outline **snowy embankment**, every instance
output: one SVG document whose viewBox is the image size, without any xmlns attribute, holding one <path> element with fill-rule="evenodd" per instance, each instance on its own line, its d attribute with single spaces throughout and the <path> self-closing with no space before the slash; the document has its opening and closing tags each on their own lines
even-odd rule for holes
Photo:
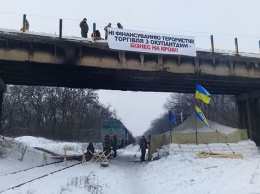
<svg viewBox="0 0 260 194">
<path fill-rule="evenodd" d="M 116 194 L 156 194 L 161 193 L 188 194 L 192 193 L 197 194 L 207 193 L 216 194 L 228 194 L 232 193 L 241 194 L 255 194 L 259 193 L 260 187 L 260 156 L 254 142 L 250 141 L 244 141 L 237 144 L 229 144 L 229 146 L 221 144 L 197 145 L 180 145 L 172 144 L 164 147 L 165 154 L 161 159 L 151 162 L 139 163 L 140 154 L 138 146 L 129 146 L 124 149 L 118 150 L 118 157 L 109 159 L 110 167 L 102 168 L 99 162 L 89 162 L 85 165 L 80 164 L 73 167 L 47 176 L 38 180 L 33 181 L 22 186 L 3 192 L 6 194 L 41 194 L 45 193 L 62 194 L 70 194 L 74 193 L 81 194 L 91 193 Z M 8 167 L 9 173 L 20 167 L 40 165 L 42 161 L 42 153 L 29 147 L 27 149 L 32 150 L 32 154 L 25 155 L 23 161 L 18 161 L 14 154 L 15 146 L 11 146 L 8 150 L 7 157 L 0 158 L 0 192 L 6 188 L 15 186 L 16 182 L 23 182 L 33 175 L 43 174 L 48 171 L 60 169 L 63 167 L 63 163 L 46 167 L 42 170 L 23 172 L 13 175 L 3 175 L 8 172 L 1 166 Z M 215 158 L 195 159 L 197 151 L 209 151 L 208 147 L 215 152 L 233 153 L 230 148 L 236 153 L 240 151 L 245 159 Z M 64 144 L 60 142 L 50 142 L 44 139 L 28 137 L 22 137 L 15 140 L 24 141 L 23 145 L 31 145 L 47 149 L 51 143 L 52 151 L 62 149 Z M 82 146 L 77 143 L 68 143 L 71 147 L 75 148 L 74 152 L 81 153 Z M 76 161 L 68 161 L 68 165 L 74 164 Z M 31 161 L 34 156 L 34 162 Z M 38 158 L 38 164 L 36 158 Z"/>
<path fill-rule="evenodd" d="M 66 148 L 68 156 L 70 154 L 81 154 L 83 147 L 85 150 L 88 144 L 84 143 L 77 143 L 65 142 L 49 140 L 44 138 L 39 138 L 28 136 L 24 136 L 22 137 L 14 138 L 18 141 L 23 142 L 23 143 L 32 147 L 44 148 L 44 149 L 48 150 L 57 154 L 63 155 L 64 153 L 64 148 L 65 150 Z"/>
<path fill-rule="evenodd" d="M 10 138 L 5 137 L 4 140 L 0 135 L 0 160 L 1 164 L 0 175 L 6 174 L 8 173 L 17 171 L 29 168 L 36 166 L 42 165 L 44 161 L 43 160 L 44 157 L 43 152 L 36 150 L 29 145 L 18 140 Z M 49 154 L 46 154 L 49 163 L 54 161 L 50 156 Z M 24 151 L 24 156 L 23 154 Z"/>
<path fill-rule="evenodd" d="M 154 158 L 163 156 L 172 155 L 180 153 L 191 153 L 195 154 L 199 152 L 209 152 L 225 154 L 234 154 L 234 153 L 238 154 L 242 154 L 243 157 L 247 157 L 254 156 L 259 154 L 259 150 L 254 142 L 250 140 L 245 140 L 247 141 L 243 141 L 236 143 L 221 143 L 201 144 L 197 144 L 199 145 L 193 144 L 171 144 L 164 146 L 162 146 L 162 149 L 158 149 L 156 153 L 152 154 Z"/>
</svg>

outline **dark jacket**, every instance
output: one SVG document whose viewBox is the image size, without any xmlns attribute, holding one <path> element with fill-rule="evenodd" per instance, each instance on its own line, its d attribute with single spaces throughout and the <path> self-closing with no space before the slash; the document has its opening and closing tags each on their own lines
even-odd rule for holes
<svg viewBox="0 0 260 194">
<path fill-rule="evenodd" d="M 108 24 L 108 25 L 104 27 L 104 31 L 107 32 L 108 29 L 106 28 L 111 28 L 111 25 Z"/>
<path fill-rule="evenodd" d="M 86 159 L 87 161 L 91 159 L 93 156 L 93 155 L 92 155 L 93 153 L 94 154 L 94 147 L 92 141 L 87 147 Z M 92 153 L 92 154 L 91 153 L 92 151 Z"/>
<path fill-rule="evenodd" d="M 87 22 L 83 20 L 82 22 L 81 20 L 79 27 L 80 25 L 81 31 L 81 32 L 86 33 L 88 33 L 89 28 Z"/>
<path fill-rule="evenodd" d="M 147 149 L 147 144 L 148 144 L 146 140 L 146 138 L 141 138 L 139 142 L 140 149 L 143 150 Z"/>
<path fill-rule="evenodd" d="M 110 137 L 106 137 L 105 140 L 105 148 L 107 149 L 111 149 L 111 141 Z"/>
<path fill-rule="evenodd" d="M 123 29 L 123 25 L 122 27 L 121 23 L 117 23 L 117 27 L 120 29 Z"/>
<path fill-rule="evenodd" d="M 105 35 L 105 40 L 107 40 L 108 34 L 108 29 L 106 28 L 111 28 L 111 24 L 108 24 L 108 25 L 104 27 Z"/>
<path fill-rule="evenodd" d="M 116 148 L 117 144 L 117 139 L 114 135 L 113 142 L 113 148 Z"/>
</svg>

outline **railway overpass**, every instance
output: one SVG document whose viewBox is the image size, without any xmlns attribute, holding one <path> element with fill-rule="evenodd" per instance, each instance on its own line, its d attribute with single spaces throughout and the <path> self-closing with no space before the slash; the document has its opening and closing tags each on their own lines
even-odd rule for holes
<svg viewBox="0 0 260 194">
<path fill-rule="evenodd" d="M 260 136 L 260 55 L 256 54 L 242 53 L 238 55 L 231 53 L 226 53 L 197 50 L 197 57 L 174 55 L 167 55 L 113 50 L 108 47 L 107 41 L 103 40 L 94 42 L 92 39 L 87 39 L 72 37 L 59 38 L 59 37 L 47 34 L 25 33 L 0 29 L 0 66 L 1 88 L 2 94 L 5 88 L 5 84 L 19 85 L 44 86 L 53 86 L 77 88 L 82 88 L 141 91 L 191 93 L 195 93 L 195 84 L 198 83 L 205 87 L 211 94 L 219 94 L 234 95 L 238 105 L 239 113 L 239 124 L 241 128 L 246 128 L 250 131 L 249 136 L 260 145 L 260 139 L 256 136 Z"/>
</svg>

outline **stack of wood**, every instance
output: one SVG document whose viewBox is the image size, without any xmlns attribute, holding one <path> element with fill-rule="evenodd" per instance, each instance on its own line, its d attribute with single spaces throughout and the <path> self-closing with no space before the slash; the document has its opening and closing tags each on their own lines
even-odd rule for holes
<svg viewBox="0 0 260 194">
<path fill-rule="evenodd" d="M 218 153 L 208 152 L 202 151 L 204 152 L 199 152 L 197 153 L 195 158 L 207 158 L 211 157 L 216 158 L 224 158 L 239 159 L 243 159 L 243 158 L 242 154 L 228 154 Z"/>
</svg>

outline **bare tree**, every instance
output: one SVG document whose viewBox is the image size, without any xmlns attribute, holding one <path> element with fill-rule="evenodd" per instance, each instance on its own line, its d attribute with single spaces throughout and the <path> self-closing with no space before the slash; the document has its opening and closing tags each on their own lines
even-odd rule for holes
<svg viewBox="0 0 260 194">
<path fill-rule="evenodd" d="M 64 140 L 79 140 L 86 141 L 84 140 L 99 141 L 100 139 L 100 130 L 101 122 L 112 117 L 116 118 L 116 111 L 111 110 L 111 106 L 105 106 L 99 103 L 97 94 L 94 90 L 82 89 L 59 88 L 55 87 L 45 87 L 13 86 L 9 86 L 7 92 L 4 97 L 2 121 L 4 133 L 15 135 L 30 135 L 48 137 L 48 138 Z"/>
<path fill-rule="evenodd" d="M 206 118 L 219 123 L 225 125 L 233 127 L 237 127 L 238 122 L 237 121 L 238 117 L 237 109 L 235 104 L 232 100 L 232 96 L 222 95 L 213 95 L 210 104 L 208 105 L 196 99 L 194 94 L 177 94 L 173 94 L 169 97 L 164 105 L 164 109 L 168 112 L 166 112 L 151 122 L 151 127 L 145 133 L 145 135 L 156 134 L 160 134 L 170 130 L 175 126 L 169 120 L 168 111 L 172 111 L 176 117 L 180 117 L 180 113 L 186 116 L 195 111 L 195 105 L 196 105 L 202 108 L 204 114 L 205 114 Z"/>
<path fill-rule="evenodd" d="M 196 105 L 202 108 L 203 112 L 207 118 L 222 124 L 237 127 L 237 110 L 235 102 L 232 101 L 232 96 L 224 95 L 212 95 L 212 99 L 210 103 L 211 104 L 205 104 L 202 102 L 196 99 L 195 98 L 194 94 L 171 94 L 170 98 L 167 101 L 164 106 L 165 110 L 171 110 L 175 112 L 175 114 L 182 112 L 183 113 L 190 113 L 194 111 L 194 109 L 195 105 Z"/>
</svg>

